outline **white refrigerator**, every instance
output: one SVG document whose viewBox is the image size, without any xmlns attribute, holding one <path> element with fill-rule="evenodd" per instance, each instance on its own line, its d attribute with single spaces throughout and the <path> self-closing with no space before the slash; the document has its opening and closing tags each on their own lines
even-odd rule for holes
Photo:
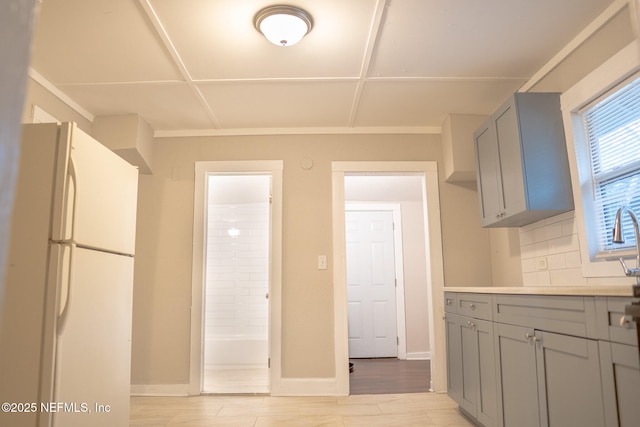
<svg viewBox="0 0 640 427">
<path fill-rule="evenodd" d="M 133 280 L 138 170 L 71 123 L 24 125 L 21 141 L 21 155 L 12 220 L 0 335 L 0 426 L 124 427 L 129 425 L 130 370 Z"/>
</svg>

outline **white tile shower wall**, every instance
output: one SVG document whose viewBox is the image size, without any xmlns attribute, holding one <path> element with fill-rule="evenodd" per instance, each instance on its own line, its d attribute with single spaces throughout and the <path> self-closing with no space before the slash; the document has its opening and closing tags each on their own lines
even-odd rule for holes
<svg viewBox="0 0 640 427">
<path fill-rule="evenodd" d="M 522 265 L 523 286 L 580 286 L 587 285 L 587 279 L 583 277 L 581 266 L 581 259 L 579 239 L 574 212 L 572 211 L 537 222 L 520 228 L 520 245 Z"/>
<path fill-rule="evenodd" d="M 209 205 L 205 309 L 205 324 L 206 338 L 237 336 L 267 337 L 267 318 L 268 305 L 265 296 L 268 291 L 268 283 L 269 207 L 268 203 L 252 203 L 248 204 L 220 205 Z M 233 236 L 232 230 L 237 230 L 239 235 Z"/>
</svg>

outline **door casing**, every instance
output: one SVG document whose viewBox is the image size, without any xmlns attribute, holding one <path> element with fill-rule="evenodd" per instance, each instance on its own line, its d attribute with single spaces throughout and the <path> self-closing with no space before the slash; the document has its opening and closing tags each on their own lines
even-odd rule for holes
<svg viewBox="0 0 640 427">
<path fill-rule="evenodd" d="M 416 175 L 423 177 L 423 197 L 425 221 L 425 239 L 428 297 L 428 307 L 430 319 L 431 375 L 430 390 L 443 393 L 446 389 L 444 321 L 442 317 L 444 310 L 443 292 L 444 284 L 444 274 L 437 161 L 340 161 L 332 163 L 332 203 L 334 286 L 334 351 L 336 372 L 335 383 L 335 394 L 348 396 L 349 390 L 348 346 L 348 327 L 346 281 L 345 214 L 345 201 L 344 176 L 350 174 L 383 174 Z"/>
<path fill-rule="evenodd" d="M 283 160 L 270 160 L 266 161 L 204 161 L 195 163 L 193 247 L 192 286 L 190 364 L 189 395 L 201 395 L 203 362 L 202 351 L 203 321 L 203 297 L 205 272 L 206 240 L 205 234 L 207 177 L 212 174 L 230 173 L 247 174 L 263 173 L 271 175 L 272 183 L 271 224 L 269 315 L 269 351 L 270 365 L 269 382 L 272 395 L 276 395 L 281 383 L 281 331 L 282 319 L 281 315 L 282 299 L 282 182 Z"/>
</svg>

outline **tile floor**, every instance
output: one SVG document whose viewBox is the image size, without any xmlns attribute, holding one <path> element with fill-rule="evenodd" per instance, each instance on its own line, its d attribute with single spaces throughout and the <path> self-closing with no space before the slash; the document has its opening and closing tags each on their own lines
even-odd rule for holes
<svg viewBox="0 0 640 427">
<path fill-rule="evenodd" d="M 458 412 L 456 403 L 445 394 L 427 393 L 414 393 L 410 394 L 356 395 L 341 397 L 284 397 L 262 396 L 236 396 L 226 395 L 183 397 L 132 397 L 130 426 L 151 426 L 158 427 L 251 426 L 257 427 L 276 426 L 294 427 L 299 426 L 429 426 L 468 427 L 474 425 Z"/>
<path fill-rule="evenodd" d="M 237 394 L 245 393 L 256 394 L 269 394 L 269 369 L 266 367 L 258 367 L 250 366 L 248 367 L 225 368 L 219 367 L 211 367 L 205 368 L 205 372 L 203 378 L 203 393 L 216 394 L 230 393 Z"/>
</svg>

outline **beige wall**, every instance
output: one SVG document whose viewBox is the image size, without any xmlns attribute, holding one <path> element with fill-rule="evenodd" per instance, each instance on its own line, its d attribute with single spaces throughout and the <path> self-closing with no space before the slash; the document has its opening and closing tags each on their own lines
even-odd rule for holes
<svg viewBox="0 0 640 427">
<path fill-rule="evenodd" d="M 282 371 L 284 378 L 334 377 L 333 354 L 333 312 L 332 265 L 325 271 L 316 270 L 317 254 L 332 254 L 331 223 L 331 161 L 376 160 L 436 160 L 439 164 L 442 225 L 444 245 L 445 283 L 450 286 L 485 286 L 491 283 L 491 267 L 488 232 L 479 226 L 477 192 L 472 187 L 466 188 L 442 182 L 442 155 L 439 135 L 303 135 L 295 136 L 218 137 L 156 139 L 153 175 L 140 175 L 134 302 L 134 317 L 132 347 L 132 384 L 187 384 L 189 374 L 194 162 L 206 160 L 258 160 L 281 159 L 285 160 L 283 222 L 283 326 Z M 34 104 L 63 121 L 76 121 L 83 130 L 91 131 L 91 123 L 31 79 L 22 121 L 29 122 Z M 421 352 L 429 336 L 417 334 L 409 351 Z M 300 167 L 300 160 L 312 158 L 315 166 L 307 172 Z M 408 322 L 422 321 L 419 313 Z M 406 332 L 413 336 L 414 329 Z"/>
<path fill-rule="evenodd" d="M 435 160 L 441 163 L 440 135 L 340 135 L 304 136 L 278 136 L 156 139 L 154 175 L 140 176 L 140 190 L 134 300 L 132 379 L 133 384 L 185 384 L 189 377 L 189 355 L 194 174 L 194 162 L 206 160 L 284 160 L 283 196 L 282 375 L 286 378 L 329 378 L 335 375 L 334 358 L 332 265 L 325 271 L 316 269 L 317 254 L 332 254 L 331 193 L 331 162 L 362 160 Z M 490 268 L 467 268 L 476 264 L 486 266 L 490 261 L 486 234 L 477 221 L 477 193 L 441 182 L 440 190 L 444 240 L 453 243 L 444 245 L 445 276 L 454 278 L 457 284 L 480 285 L 490 283 Z M 460 263 L 446 260 L 460 257 L 460 246 L 473 255 L 466 260 L 465 268 L 460 268 Z M 300 167 L 301 159 L 313 158 L 314 167 L 307 171 Z"/>
<path fill-rule="evenodd" d="M 283 291 L 282 372 L 285 377 L 334 377 L 333 354 L 333 313 L 332 264 L 324 272 L 315 268 L 317 254 L 332 254 L 331 225 L 331 187 L 330 162 L 334 160 L 437 160 L 440 168 L 440 189 L 445 281 L 446 286 L 480 286 L 493 283 L 509 284 L 514 276 L 513 259 L 521 259 L 514 251 L 514 236 L 508 233 L 491 233 L 479 227 L 477 194 L 474 185 L 447 184 L 442 181 L 442 154 L 439 135 L 305 135 L 285 136 L 156 139 L 154 174 L 140 176 L 134 306 L 132 380 L 133 384 L 186 384 L 189 377 L 189 363 L 194 161 L 201 160 L 283 159 L 285 163 L 284 180 Z M 533 90 L 563 91 L 635 36 L 626 17 L 620 15 L 561 64 L 533 86 Z M 40 85 L 30 80 L 23 120 L 29 122 L 33 105 L 37 105 L 63 121 L 76 121 L 81 129 L 91 132 L 91 121 L 74 111 Z M 306 172 L 298 166 L 303 158 L 313 158 L 314 168 Z M 494 248 L 493 271 L 490 246 Z"/>
<path fill-rule="evenodd" d="M 401 204 L 403 244 L 403 251 L 405 295 L 406 347 L 408 358 L 421 355 L 431 351 L 429 341 L 429 331 L 430 317 L 428 311 L 428 294 L 425 243 L 424 234 L 425 230 L 424 223 L 424 211 L 422 202 L 409 201 Z"/>
</svg>

